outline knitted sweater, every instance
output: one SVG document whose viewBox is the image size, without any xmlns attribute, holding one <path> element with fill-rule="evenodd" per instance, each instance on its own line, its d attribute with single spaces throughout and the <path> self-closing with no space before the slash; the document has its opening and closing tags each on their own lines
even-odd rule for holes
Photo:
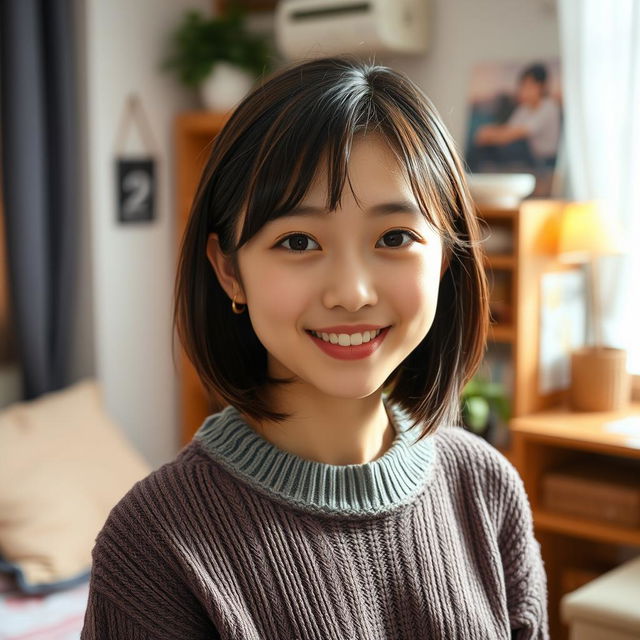
<svg viewBox="0 0 640 640">
<path fill-rule="evenodd" d="M 190 443 L 174 459 L 135 484 L 113 509 L 95 541 L 89 598 L 81 639 L 188 640 L 221 638 L 238 640 L 419 639 L 547 639 L 546 579 L 539 547 L 533 533 L 530 507 L 520 478 L 513 466 L 486 441 L 458 427 L 443 427 L 420 441 L 401 408 L 386 404 L 396 433 L 392 446 L 379 458 L 366 464 L 337 466 L 304 459 L 276 447 L 254 431 L 232 405 L 207 418 Z"/>
</svg>

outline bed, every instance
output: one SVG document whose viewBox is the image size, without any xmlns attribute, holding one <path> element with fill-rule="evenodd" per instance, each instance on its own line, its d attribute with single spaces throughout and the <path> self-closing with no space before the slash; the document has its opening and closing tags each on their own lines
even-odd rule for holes
<svg viewBox="0 0 640 640">
<path fill-rule="evenodd" d="M 0 640 L 79 640 L 87 604 L 89 581 L 73 588 L 45 595 L 27 595 L 20 593 L 14 580 L 9 576 L 0 574 Z"/>
</svg>

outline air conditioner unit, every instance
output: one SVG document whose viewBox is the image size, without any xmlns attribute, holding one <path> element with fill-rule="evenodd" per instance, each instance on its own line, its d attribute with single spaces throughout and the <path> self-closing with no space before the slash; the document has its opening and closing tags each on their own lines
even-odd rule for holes
<svg viewBox="0 0 640 640">
<path fill-rule="evenodd" d="M 428 48 L 429 0 L 280 0 L 275 11 L 275 31 L 276 43 L 282 55 L 290 59 L 315 57 L 345 53 L 424 53 Z"/>
</svg>

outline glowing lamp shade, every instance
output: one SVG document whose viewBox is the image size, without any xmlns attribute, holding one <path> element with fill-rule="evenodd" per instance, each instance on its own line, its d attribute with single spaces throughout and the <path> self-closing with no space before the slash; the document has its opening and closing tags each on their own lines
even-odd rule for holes
<svg viewBox="0 0 640 640">
<path fill-rule="evenodd" d="M 585 262 L 590 260 L 593 255 L 608 255 L 622 253 L 622 248 L 618 237 L 609 226 L 605 224 L 601 216 L 596 202 L 572 202 L 565 205 L 559 218 L 556 239 L 556 252 L 563 261 L 576 262 Z"/>
</svg>

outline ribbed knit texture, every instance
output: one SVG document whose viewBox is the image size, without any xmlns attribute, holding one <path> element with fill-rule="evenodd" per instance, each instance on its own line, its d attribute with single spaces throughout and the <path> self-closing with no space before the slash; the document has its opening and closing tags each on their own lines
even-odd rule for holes
<svg viewBox="0 0 640 640">
<path fill-rule="evenodd" d="M 95 543 L 89 601 L 81 638 L 164 639 L 369 639 L 548 639 L 546 580 L 538 544 L 533 535 L 530 507 L 520 477 L 508 461 L 485 441 L 457 427 L 444 427 L 421 441 L 403 411 L 387 404 L 397 434 L 392 446 L 381 458 L 362 465 L 336 466 L 305 460 L 275 447 L 251 429 L 232 406 L 210 417 L 176 458 L 137 483 L 111 512 Z"/>
</svg>

